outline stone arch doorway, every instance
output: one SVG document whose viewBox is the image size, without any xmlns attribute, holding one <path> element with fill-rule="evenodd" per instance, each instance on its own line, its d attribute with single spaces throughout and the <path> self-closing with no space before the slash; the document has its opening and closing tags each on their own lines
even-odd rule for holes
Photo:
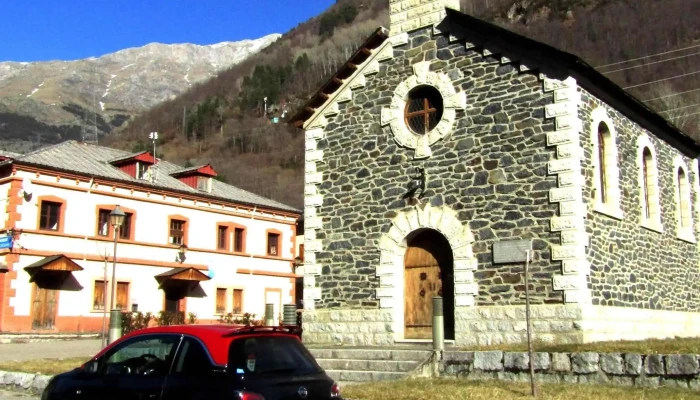
<svg viewBox="0 0 700 400">
<path fill-rule="evenodd" d="M 407 247 L 404 258 L 404 339 L 432 339 L 432 326 L 433 312 L 432 297 L 437 296 L 442 296 L 444 305 L 444 327 L 445 339 L 454 339 L 454 259 L 452 250 L 449 242 L 440 232 L 432 229 L 420 229 L 410 234 L 407 238 Z"/>
<path fill-rule="evenodd" d="M 452 266 L 454 277 L 452 282 L 454 290 L 450 292 L 453 300 L 452 313 L 445 311 L 445 317 L 455 326 L 450 329 L 455 336 L 460 336 L 461 325 L 455 322 L 463 309 L 475 306 L 475 296 L 478 292 L 478 286 L 475 282 L 473 272 L 477 267 L 477 260 L 472 253 L 473 236 L 468 226 L 463 224 L 458 217 L 457 212 L 446 206 L 433 207 L 429 204 L 420 204 L 411 209 L 399 212 L 393 219 L 389 228 L 380 238 L 378 245 L 380 253 L 379 264 L 376 268 L 376 274 L 379 279 L 379 286 L 376 290 L 376 297 L 379 301 L 379 308 L 390 310 L 391 328 L 395 341 L 413 340 L 405 336 L 405 256 L 410 243 L 420 232 L 429 231 L 447 241 L 447 247 L 452 258 Z M 438 246 L 446 246 L 444 242 Z M 442 293 L 446 292 L 445 286 Z M 440 250 L 434 250 L 439 254 Z"/>
</svg>

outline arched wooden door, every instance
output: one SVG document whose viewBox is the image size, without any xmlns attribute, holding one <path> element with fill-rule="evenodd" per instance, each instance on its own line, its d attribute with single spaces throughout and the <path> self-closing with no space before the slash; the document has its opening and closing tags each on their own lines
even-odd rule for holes
<svg viewBox="0 0 700 400">
<path fill-rule="evenodd" d="M 419 232 L 409 240 L 404 262 L 404 285 L 405 306 L 404 310 L 405 322 L 404 338 L 409 339 L 432 339 L 432 320 L 433 316 L 432 301 L 433 296 L 443 296 L 444 310 L 445 339 L 454 339 L 454 292 L 453 257 L 449 243 L 442 234 L 433 230 L 425 230 Z"/>
</svg>

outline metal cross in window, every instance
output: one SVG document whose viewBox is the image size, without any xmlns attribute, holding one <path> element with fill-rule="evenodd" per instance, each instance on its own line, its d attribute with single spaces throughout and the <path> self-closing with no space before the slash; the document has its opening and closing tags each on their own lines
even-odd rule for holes
<svg viewBox="0 0 700 400">
<path fill-rule="evenodd" d="M 431 129 L 431 114 L 435 114 L 439 111 L 432 105 L 427 97 L 422 97 L 424 98 L 410 99 L 405 115 L 406 123 L 417 133 L 428 133 Z"/>
</svg>

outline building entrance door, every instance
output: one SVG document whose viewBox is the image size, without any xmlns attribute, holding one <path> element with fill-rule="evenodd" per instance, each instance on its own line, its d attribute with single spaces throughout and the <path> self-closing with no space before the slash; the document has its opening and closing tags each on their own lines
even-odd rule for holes
<svg viewBox="0 0 700 400">
<path fill-rule="evenodd" d="M 57 290 L 41 288 L 35 284 L 33 286 L 33 300 L 31 316 L 32 314 L 32 329 L 41 330 L 52 329 L 54 328 L 57 305 Z"/>
<path fill-rule="evenodd" d="M 454 339 L 454 280 L 452 251 L 448 241 L 438 231 L 427 229 L 415 233 L 409 238 L 404 260 L 404 291 L 405 303 L 404 314 L 405 324 L 404 335 L 405 339 L 432 339 L 432 321 L 433 315 L 432 296 L 443 296 L 445 339 Z"/>
</svg>

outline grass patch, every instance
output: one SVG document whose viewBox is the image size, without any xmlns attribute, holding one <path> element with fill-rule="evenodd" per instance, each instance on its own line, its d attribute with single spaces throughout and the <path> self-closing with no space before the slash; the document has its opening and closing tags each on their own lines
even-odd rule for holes
<svg viewBox="0 0 700 400">
<path fill-rule="evenodd" d="M 340 389 L 344 398 L 355 400 L 487 400 L 503 400 L 532 398 L 529 384 L 525 383 L 499 382 L 481 382 L 446 379 L 424 380 L 422 379 L 347 385 Z M 598 400 L 683 400 L 698 399 L 698 392 L 687 389 L 662 388 L 654 389 L 631 388 L 581 384 L 577 385 L 551 384 L 545 385 L 538 384 L 538 400 L 568 400 L 575 399 Z"/>
<path fill-rule="evenodd" d="M 81 357 L 79 358 L 51 359 L 41 359 L 22 361 L 12 361 L 0 362 L 0 370 L 5 371 L 31 373 L 49 375 L 53 375 L 69 371 L 80 366 L 90 358 L 88 357 Z"/>
<path fill-rule="evenodd" d="M 700 338 L 675 338 L 673 339 L 650 339 L 642 341 L 621 341 L 603 342 L 584 344 L 552 344 L 534 341 L 533 344 L 533 350 L 537 352 L 563 353 L 584 352 L 613 353 L 663 354 L 700 354 Z M 462 348 L 459 350 L 478 351 L 498 350 L 516 352 L 523 352 L 527 351 L 527 343 L 521 344 L 508 344 L 467 348 Z"/>
</svg>

